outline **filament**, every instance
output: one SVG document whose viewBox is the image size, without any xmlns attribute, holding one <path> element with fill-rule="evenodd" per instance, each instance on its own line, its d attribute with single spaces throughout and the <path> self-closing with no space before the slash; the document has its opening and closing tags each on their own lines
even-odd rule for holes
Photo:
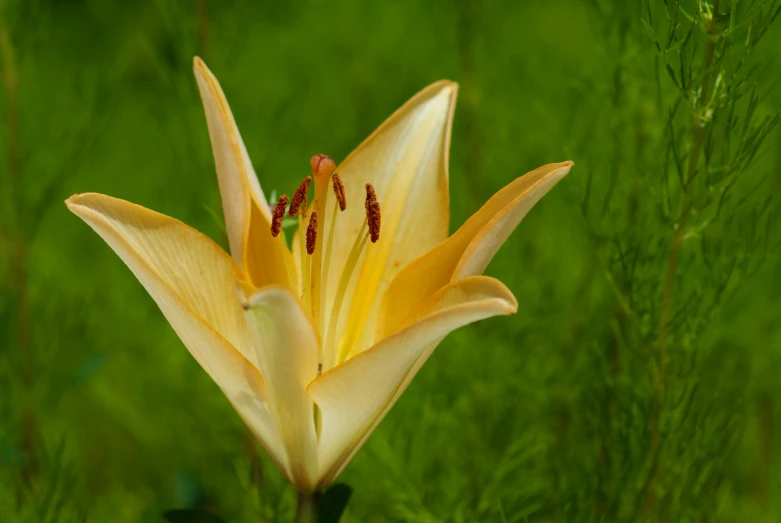
<svg viewBox="0 0 781 523">
<path fill-rule="evenodd" d="M 336 206 L 334 206 L 328 230 L 328 240 L 324 254 L 324 264 L 321 281 L 322 289 L 322 293 L 324 297 L 328 297 L 328 277 L 330 273 L 330 264 L 334 238 L 335 234 L 335 228 L 338 211 Z"/>
<path fill-rule="evenodd" d="M 336 356 L 334 364 L 338 363 L 341 359 L 341 351 L 336 350 L 335 343 L 336 330 L 338 326 L 341 311 L 349 282 L 356 267 L 357 263 L 369 237 L 367 229 L 367 224 L 365 220 L 356 238 L 343 268 L 337 288 L 332 309 L 332 314 L 329 324 L 328 332 L 326 340 L 326 349 Z"/>
</svg>

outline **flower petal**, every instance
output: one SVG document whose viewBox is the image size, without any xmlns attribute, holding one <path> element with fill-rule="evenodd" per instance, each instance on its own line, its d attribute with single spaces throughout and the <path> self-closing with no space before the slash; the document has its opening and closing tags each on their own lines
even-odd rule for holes
<svg viewBox="0 0 781 523">
<path fill-rule="evenodd" d="M 324 487 L 336 477 L 353 453 L 384 416 L 407 385 L 410 372 L 418 369 L 421 356 L 430 354 L 436 344 L 450 332 L 466 324 L 497 315 L 510 314 L 516 311 L 517 303 L 508 289 L 498 280 L 483 276 L 476 276 L 453 283 L 445 287 L 421 304 L 414 313 L 407 318 L 409 326 L 314 380 L 307 389 L 323 414 L 319 444 L 319 461 L 322 478 L 318 488 Z"/>
<path fill-rule="evenodd" d="M 402 270 L 391 283 L 384 298 L 377 334 L 377 340 L 402 328 L 402 320 L 430 295 L 448 283 L 472 275 L 481 274 L 500 247 L 529 211 L 550 189 L 571 170 L 572 161 L 543 166 L 518 178 L 498 192 L 452 236 Z"/>
<path fill-rule="evenodd" d="M 325 231 L 326 235 L 335 234 L 328 278 L 331 282 L 325 304 L 333 303 L 335 289 L 356 235 L 365 219 L 364 200 L 366 182 L 374 186 L 381 206 L 382 226 L 379 242 L 370 245 L 358 266 L 345 300 L 345 305 L 351 305 L 349 313 L 343 311 L 341 325 L 361 325 L 366 336 L 352 341 L 363 347 L 371 344 L 374 332 L 373 324 L 379 302 L 373 297 L 382 295 L 388 283 L 401 268 L 445 239 L 449 228 L 448 159 L 452 121 L 458 85 L 449 81 L 440 81 L 425 88 L 392 115 L 336 168 L 345 185 L 347 209 L 338 215 L 335 231 Z M 329 196 L 325 216 L 330 218 L 337 201 Z M 356 296 L 355 289 L 361 289 Z"/>
<path fill-rule="evenodd" d="M 309 319 L 290 290 L 280 287 L 265 287 L 248 296 L 243 288 L 239 290 L 244 295 L 242 305 L 245 310 L 245 317 L 255 345 L 261 373 L 265 378 L 266 388 L 269 404 L 288 456 L 292 481 L 300 491 L 313 491 L 317 481 L 317 446 L 313 413 L 314 405 L 305 388 L 317 375 L 319 339 Z"/>
<path fill-rule="evenodd" d="M 99 194 L 74 195 L 65 202 L 68 208 L 94 229 L 122 259 L 149 293 L 189 351 L 223 391 L 284 472 L 287 466 L 287 458 L 266 406 L 264 384 L 258 369 L 257 360 L 234 288 L 240 272 L 229 256 L 210 239 L 179 221 L 126 201 Z"/>
<path fill-rule="evenodd" d="M 196 57 L 194 61 L 194 72 L 201 95 L 212 145 L 231 253 L 236 262 L 246 271 L 257 287 L 270 284 L 291 285 L 290 254 L 281 237 L 273 238 L 270 233 L 271 213 L 224 94 L 217 80 L 201 59 Z"/>
</svg>

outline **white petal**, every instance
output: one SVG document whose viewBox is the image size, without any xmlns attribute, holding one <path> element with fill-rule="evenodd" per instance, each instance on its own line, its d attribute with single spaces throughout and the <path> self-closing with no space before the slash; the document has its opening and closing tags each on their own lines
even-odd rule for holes
<svg viewBox="0 0 781 523">
<path fill-rule="evenodd" d="M 194 72 L 202 98 L 214 156 L 231 253 L 237 264 L 247 272 L 255 285 L 279 284 L 292 287 L 290 264 L 290 254 L 281 237 L 273 238 L 270 233 L 271 212 L 250 161 L 244 144 L 223 92 L 217 80 L 201 59 L 196 57 L 194 61 Z"/>
<path fill-rule="evenodd" d="M 455 233 L 439 245 L 404 268 L 388 287 L 383 303 L 378 324 L 377 340 L 400 329 L 400 321 L 429 296 L 448 283 L 472 275 L 481 274 L 495 254 L 510 234 L 536 203 L 560 180 L 571 170 L 572 162 L 545 165 L 518 178 L 498 192 Z"/>
<path fill-rule="evenodd" d="M 300 491 L 313 491 L 318 480 L 317 449 L 314 419 L 314 405 L 305 388 L 317 375 L 319 341 L 310 320 L 301 308 L 297 300 L 288 289 L 276 287 L 266 287 L 244 298 L 245 317 L 255 345 L 261 373 L 265 379 L 268 401 L 282 440 L 288 455 L 291 479 Z"/>
<path fill-rule="evenodd" d="M 478 275 L 452 284 L 432 296 L 407 318 L 407 326 L 395 334 L 316 379 L 308 386 L 309 393 L 323 413 L 319 444 L 319 457 L 321 478 L 320 489 L 333 481 L 348 459 L 383 417 L 407 385 L 409 373 L 417 370 L 421 356 L 430 354 L 432 346 L 453 330 L 469 323 L 497 315 L 514 313 L 517 307 L 514 297 L 498 280 Z"/>
<path fill-rule="evenodd" d="M 449 226 L 448 159 L 452 121 L 458 86 L 454 82 L 440 81 L 425 88 L 392 115 L 336 168 L 345 185 L 347 209 L 338 215 L 335 232 L 333 255 L 330 263 L 329 286 L 326 304 L 333 303 L 335 289 L 351 247 L 364 220 L 365 183 L 373 184 L 381 206 L 382 224 L 379 242 L 368 245 L 366 253 L 356 270 L 352 285 L 348 289 L 341 325 L 362 326 L 362 332 L 356 334 L 352 344 L 363 349 L 373 342 L 375 316 L 379 300 L 387 285 L 399 270 L 446 238 Z M 327 225 L 336 199 L 329 196 L 325 216 Z"/>
<path fill-rule="evenodd" d="M 152 297 L 184 344 L 199 363 L 219 386 L 277 463 L 285 470 L 288 461 L 265 404 L 265 391 L 250 338 L 234 288 L 240 272 L 228 255 L 207 237 L 174 219 L 125 201 L 98 194 L 83 194 L 71 197 L 66 203 L 69 209 L 91 226 L 124 261 Z"/>
</svg>

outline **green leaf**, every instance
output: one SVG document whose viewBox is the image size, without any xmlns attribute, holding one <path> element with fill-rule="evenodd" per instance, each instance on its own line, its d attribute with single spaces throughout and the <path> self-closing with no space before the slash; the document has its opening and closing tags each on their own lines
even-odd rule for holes
<svg viewBox="0 0 781 523">
<path fill-rule="evenodd" d="M 226 523 L 221 518 L 205 510 L 199 509 L 176 509 L 166 511 L 163 515 L 164 518 L 171 523 Z"/>
<path fill-rule="evenodd" d="M 318 514 L 318 523 L 338 523 L 348 503 L 353 491 L 351 487 L 346 484 L 335 484 L 326 490 L 321 496 Z"/>
</svg>

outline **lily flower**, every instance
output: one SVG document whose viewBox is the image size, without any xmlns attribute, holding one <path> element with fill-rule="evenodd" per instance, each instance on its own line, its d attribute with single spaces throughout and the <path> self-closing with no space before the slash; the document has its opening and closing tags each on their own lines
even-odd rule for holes
<svg viewBox="0 0 781 523">
<path fill-rule="evenodd" d="M 194 58 L 194 71 L 205 111 L 222 199 L 230 254 L 207 237 L 180 221 L 126 201 L 95 193 L 73 195 L 65 203 L 109 244 L 141 282 L 192 355 L 215 381 L 284 475 L 303 493 L 318 492 L 333 482 L 381 421 L 443 338 L 454 329 L 489 317 L 516 313 L 518 301 L 502 282 L 482 274 L 495 253 L 537 201 L 571 170 L 572 162 L 547 164 L 509 183 L 449 237 L 448 156 L 458 84 L 443 80 L 426 87 L 395 112 L 339 165 L 323 154 L 311 158 L 313 197 L 309 198 L 309 176 L 290 199 L 284 195 L 273 209 L 266 200 L 221 87 L 202 60 Z M 299 221 L 289 248 L 280 224 L 286 211 Z"/>
</svg>

